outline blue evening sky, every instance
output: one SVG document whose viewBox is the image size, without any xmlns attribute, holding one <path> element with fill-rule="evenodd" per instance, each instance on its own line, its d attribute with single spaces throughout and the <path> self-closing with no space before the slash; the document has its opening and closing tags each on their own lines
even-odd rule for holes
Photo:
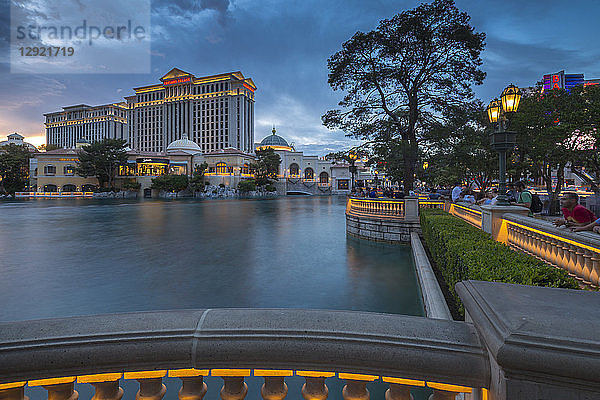
<svg viewBox="0 0 600 400">
<path fill-rule="evenodd" d="M 306 153 L 320 155 L 351 146 L 352 142 L 341 132 L 331 132 L 322 126 L 320 116 L 335 106 L 341 95 L 332 91 L 327 82 L 327 58 L 358 30 L 367 31 L 375 28 L 379 21 L 421 3 L 413 0 L 298 0 L 153 0 L 151 24 L 152 33 L 150 74 L 67 74 L 39 75 L 10 73 L 8 50 L 10 13 L 10 0 L 0 0 L 0 140 L 11 132 L 19 132 L 37 146 L 45 141 L 42 113 L 60 110 L 62 106 L 83 103 L 93 105 L 121 101 L 134 87 L 156 83 L 163 74 L 176 67 L 200 76 L 240 70 L 257 84 L 255 115 L 255 140 L 260 141 L 275 125 L 280 134 Z M 568 73 L 584 73 L 586 79 L 600 78 L 600 47 L 596 44 L 600 3 L 596 0 L 507 0 L 501 1 L 475 0 L 456 0 L 459 8 L 470 13 L 475 28 L 488 34 L 483 67 L 488 75 L 483 85 L 475 88 L 478 97 L 486 101 L 497 96 L 508 83 L 530 87 L 544 74 L 564 70 Z M 31 0 L 30 4 L 38 7 L 51 0 Z"/>
</svg>

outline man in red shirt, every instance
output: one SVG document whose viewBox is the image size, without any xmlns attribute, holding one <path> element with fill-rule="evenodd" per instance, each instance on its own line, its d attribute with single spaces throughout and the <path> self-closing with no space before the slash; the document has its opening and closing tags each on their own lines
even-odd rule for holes
<svg viewBox="0 0 600 400">
<path fill-rule="evenodd" d="M 556 226 L 566 225 L 564 226 L 585 226 L 596 220 L 595 215 L 588 209 L 578 204 L 578 195 L 572 192 L 568 192 L 563 195 L 560 201 L 561 201 L 562 210 L 564 218 L 553 221 Z"/>
</svg>

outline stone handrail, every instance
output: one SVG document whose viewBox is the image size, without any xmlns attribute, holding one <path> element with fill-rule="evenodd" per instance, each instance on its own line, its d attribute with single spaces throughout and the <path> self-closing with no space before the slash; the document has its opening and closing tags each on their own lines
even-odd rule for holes
<svg viewBox="0 0 600 400">
<path fill-rule="evenodd" d="M 502 223 L 506 225 L 506 240 L 508 245 L 534 256 L 550 264 L 567 270 L 569 274 L 588 285 L 600 286 L 600 235 L 589 232 L 579 232 L 575 233 L 564 227 L 556 228 L 551 222 L 523 216 L 516 214 L 507 213 L 502 216 Z"/>
<path fill-rule="evenodd" d="M 482 229 L 482 212 L 480 206 L 469 203 L 457 202 L 459 203 L 449 203 L 449 207 L 448 212 L 464 220 L 470 224 L 478 228 Z"/>
<path fill-rule="evenodd" d="M 488 387 L 490 379 L 487 355 L 472 324 L 457 321 L 437 320 L 420 317 L 360 312 L 276 309 L 210 309 L 133 313 L 0 323 L 0 398 L 24 400 L 24 386 L 44 386 L 53 399 L 73 399 L 73 382 L 94 384 L 106 399 L 120 399 L 119 379 L 139 379 L 141 397 L 160 399 L 164 394 L 163 376 L 182 377 L 183 383 L 182 392 L 192 394 L 201 399 L 206 389 L 202 376 L 223 376 L 225 399 L 244 399 L 244 376 L 264 376 L 263 398 L 284 398 L 284 376 L 296 375 L 305 377 L 304 399 L 327 398 L 324 378 L 336 376 L 347 381 L 344 391 L 344 399 L 355 399 L 349 391 L 361 396 L 366 390 L 366 382 L 380 379 L 390 385 L 390 399 L 408 399 L 410 386 L 429 386 L 439 392 L 439 398 L 452 398 L 459 392 L 470 392 L 472 388 Z M 274 393 L 275 397 L 265 397 L 265 391 Z"/>
<path fill-rule="evenodd" d="M 370 216 L 390 218 L 404 218 L 405 214 L 405 207 L 404 200 L 399 199 L 379 198 L 371 198 L 349 197 L 348 196 L 346 212 L 353 215 L 360 216 Z"/>
</svg>

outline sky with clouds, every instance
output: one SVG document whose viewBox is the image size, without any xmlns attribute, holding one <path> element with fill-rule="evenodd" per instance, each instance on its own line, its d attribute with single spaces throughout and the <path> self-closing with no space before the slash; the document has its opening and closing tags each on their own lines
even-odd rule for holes
<svg viewBox="0 0 600 400">
<path fill-rule="evenodd" d="M 255 112 L 255 137 L 257 141 L 269 134 L 273 124 L 277 127 L 278 133 L 307 153 L 320 155 L 352 146 L 352 142 L 341 132 L 333 132 L 322 126 L 320 116 L 335 107 L 342 93 L 333 92 L 327 83 L 327 58 L 341 48 L 341 44 L 356 32 L 374 29 L 380 20 L 422 3 L 415 0 L 155 0 L 149 4 L 151 37 L 149 62 L 144 73 L 80 73 L 71 69 L 59 74 L 11 73 L 9 50 L 10 34 L 10 2 L 15 0 L 0 0 L 0 139 L 13 131 L 19 132 L 36 145 L 43 144 L 45 138 L 42 114 L 59 110 L 64 106 L 83 103 L 93 105 L 122 101 L 123 97 L 131 94 L 134 87 L 157 83 L 159 78 L 175 66 L 199 76 L 240 70 L 257 84 Z M 497 96 L 508 83 L 530 87 L 544 74 L 564 70 L 568 73 L 584 73 L 587 79 L 600 78 L 600 47 L 596 45 L 600 0 L 557 1 L 553 0 L 506 0 L 499 2 L 476 0 L 456 0 L 458 7 L 471 15 L 473 26 L 487 34 L 483 68 L 488 74 L 484 84 L 475 88 L 477 96 L 485 101 Z M 131 2 L 123 2 L 120 11 L 110 10 L 114 18 L 134 18 L 140 11 L 127 6 Z M 47 0 L 18 0 L 37 11 L 56 1 Z M 63 0 L 62 3 L 81 5 L 87 0 Z"/>
</svg>

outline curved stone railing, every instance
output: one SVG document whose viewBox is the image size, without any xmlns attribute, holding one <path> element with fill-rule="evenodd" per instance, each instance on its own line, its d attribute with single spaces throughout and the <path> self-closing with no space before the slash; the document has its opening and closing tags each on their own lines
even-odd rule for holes
<svg viewBox="0 0 600 400">
<path fill-rule="evenodd" d="M 464 220 L 470 224 L 478 228 L 482 229 L 482 212 L 479 206 L 467 203 L 450 203 L 448 212 Z"/>
<path fill-rule="evenodd" d="M 405 205 L 404 200 L 383 198 L 368 198 L 348 197 L 346 211 L 347 214 L 351 214 L 355 216 L 387 218 L 404 218 L 405 214 Z"/>
<path fill-rule="evenodd" d="M 590 232 L 581 232 L 575 233 L 565 228 L 557 228 L 550 222 L 511 213 L 502 215 L 502 223 L 506 229 L 506 241 L 509 246 L 521 250 L 550 264 L 567 270 L 572 276 L 589 285 L 600 286 L 600 236 Z"/>
<path fill-rule="evenodd" d="M 409 400 L 411 386 L 427 386 L 434 389 L 434 399 L 452 399 L 457 393 L 490 386 L 488 354 L 481 345 L 475 327 L 469 323 L 407 316 L 358 312 L 274 309 L 211 309 L 135 313 L 0 323 L 0 399 L 25 400 L 25 386 L 43 386 L 52 400 L 77 400 L 74 382 L 93 384 L 96 390 L 95 399 L 120 399 L 124 392 L 119 386 L 119 379 L 137 379 L 141 385 L 136 399 L 161 400 L 166 390 L 162 377 L 179 377 L 183 382 L 178 398 L 200 400 L 206 392 L 205 376 L 223 377 L 221 396 L 224 400 L 243 399 L 248 389 L 243 377 L 254 376 L 265 377 L 261 395 L 266 399 L 283 399 L 287 392 L 284 377 L 295 375 L 306 378 L 301 392 L 305 399 L 326 399 L 328 391 L 324 379 L 336 377 L 346 381 L 343 393 L 344 399 L 368 399 L 366 383 L 380 380 L 390 385 L 386 400 Z"/>
</svg>

